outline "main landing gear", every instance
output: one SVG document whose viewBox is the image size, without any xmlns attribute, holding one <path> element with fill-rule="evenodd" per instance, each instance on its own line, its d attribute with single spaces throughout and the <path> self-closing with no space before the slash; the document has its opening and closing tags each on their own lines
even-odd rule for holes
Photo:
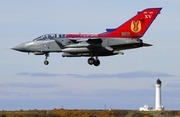
<svg viewBox="0 0 180 117">
<path fill-rule="evenodd" d="M 89 65 L 99 66 L 100 65 L 100 61 L 97 56 L 94 58 L 92 57 L 87 60 L 89 61 L 87 61 Z M 47 65 L 49 64 L 49 61 L 46 59 L 49 57 L 49 53 L 46 53 L 45 55 L 45 59 L 44 64 Z"/>
<path fill-rule="evenodd" d="M 49 64 L 49 61 L 47 61 L 48 56 L 49 58 L 49 53 L 46 53 L 45 55 L 45 59 L 44 64 L 47 65 Z"/>
<path fill-rule="evenodd" d="M 97 56 L 96 56 L 95 60 L 93 57 L 89 58 L 87 62 L 88 62 L 89 65 L 93 65 L 94 63 L 94 66 L 99 66 L 100 65 L 100 61 Z"/>
</svg>

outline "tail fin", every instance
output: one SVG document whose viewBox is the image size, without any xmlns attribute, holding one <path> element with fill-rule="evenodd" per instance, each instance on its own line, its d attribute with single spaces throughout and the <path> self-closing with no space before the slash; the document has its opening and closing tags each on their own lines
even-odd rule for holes
<svg viewBox="0 0 180 117">
<path fill-rule="evenodd" d="M 116 37 L 117 35 L 117 37 L 134 38 L 139 38 L 143 36 L 149 27 L 156 17 L 160 12 L 162 8 L 150 8 L 146 9 L 140 12 L 132 18 L 117 28 L 115 29 L 106 29 L 107 33 L 105 34 L 108 36 Z"/>
</svg>

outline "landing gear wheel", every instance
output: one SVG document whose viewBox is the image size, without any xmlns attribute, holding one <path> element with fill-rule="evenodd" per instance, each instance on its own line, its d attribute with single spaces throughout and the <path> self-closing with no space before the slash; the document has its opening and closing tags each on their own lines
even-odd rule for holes
<svg viewBox="0 0 180 117">
<path fill-rule="evenodd" d="M 94 62 L 94 66 L 99 66 L 100 65 L 100 61 L 99 60 L 95 60 Z"/>
<path fill-rule="evenodd" d="M 49 64 L 49 61 L 47 61 L 48 56 L 49 58 L 49 53 L 46 53 L 45 55 L 45 59 L 44 64 L 47 65 Z"/>
<path fill-rule="evenodd" d="M 49 63 L 49 61 L 45 60 L 44 63 L 46 65 L 50 64 Z"/>
<path fill-rule="evenodd" d="M 93 59 L 95 58 L 89 58 L 88 60 L 88 64 L 91 65 L 93 65 L 95 60 Z"/>
</svg>

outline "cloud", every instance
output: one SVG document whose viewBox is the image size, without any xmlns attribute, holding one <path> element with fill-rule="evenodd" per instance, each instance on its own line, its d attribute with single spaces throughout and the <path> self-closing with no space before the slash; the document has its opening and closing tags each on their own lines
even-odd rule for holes
<svg viewBox="0 0 180 117">
<path fill-rule="evenodd" d="M 119 73 L 115 74 L 92 74 L 85 76 L 88 78 L 105 78 L 103 77 L 110 78 L 137 78 L 152 77 L 169 77 L 174 76 L 166 73 L 157 72 L 145 71 L 136 71 L 134 72 Z"/>
<path fill-rule="evenodd" d="M 58 74 L 46 73 L 36 72 L 36 73 L 22 72 L 17 74 L 18 75 L 22 75 L 36 77 L 51 77 L 62 76 L 62 74 Z"/>
<path fill-rule="evenodd" d="M 86 76 L 82 76 L 80 77 L 93 78 L 137 78 L 152 77 L 169 77 L 174 76 L 169 74 L 157 72 L 140 71 L 136 71 L 134 72 L 119 73 L 115 74 L 108 74 L 104 73 L 100 74 L 90 74 Z M 75 77 L 77 76 L 76 74 Z"/>
<path fill-rule="evenodd" d="M 53 83 L 13 83 L 9 82 L 11 83 L 2 83 L 1 82 L 0 87 L 20 87 L 33 88 L 48 88 L 55 87 L 59 87 L 60 85 Z"/>
<path fill-rule="evenodd" d="M 175 76 L 167 73 L 158 72 L 150 71 L 135 71 L 133 72 L 120 73 L 114 74 L 106 74 L 108 73 L 94 74 L 85 75 L 75 74 L 60 74 L 44 73 L 32 73 L 24 72 L 16 74 L 18 75 L 25 75 L 35 77 L 51 77 L 64 76 L 68 76 L 78 78 L 143 78 L 147 77 L 145 78 L 156 77 L 171 77 Z"/>
</svg>

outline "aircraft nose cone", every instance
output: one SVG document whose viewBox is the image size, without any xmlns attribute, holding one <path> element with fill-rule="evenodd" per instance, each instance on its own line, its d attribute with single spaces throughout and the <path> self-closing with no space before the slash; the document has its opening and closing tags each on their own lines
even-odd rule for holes
<svg viewBox="0 0 180 117">
<path fill-rule="evenodd" d="M 21 44 L 19 45 L 18 45 L 12 48 L 14 50 L 21 51 L 22 52 L 26 52 L 26 49 L 25 44 Z"/>
</svg>

